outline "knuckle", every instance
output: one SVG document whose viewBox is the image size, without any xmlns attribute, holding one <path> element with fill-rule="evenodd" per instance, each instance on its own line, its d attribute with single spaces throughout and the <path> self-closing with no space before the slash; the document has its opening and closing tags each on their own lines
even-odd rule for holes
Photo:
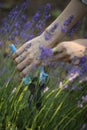
<svg viewBox="0 0 87 130">
<path fill-rule="evenodd" d="M 21 77 L 25 77 L 27 75 L 22 71 L 20 74 Z"/>
</svg>

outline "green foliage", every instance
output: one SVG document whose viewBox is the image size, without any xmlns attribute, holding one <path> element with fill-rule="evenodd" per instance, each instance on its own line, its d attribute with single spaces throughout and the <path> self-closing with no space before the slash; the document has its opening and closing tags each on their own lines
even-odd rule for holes
<svg viewBox="0 0 87 130">
<path fill-rule="evenodd" d="M 78 103 L 77 105 L 78 100 L 80 100 L 84 92 L 85 94 L 86 90 L 86 87 L 83 88 L 82 92 L 80 91 L 74 91 L 70 89 L 64 89 L 60 87 L 56 84 L 56 79 L 54 83 L 53 81 L 55 80 L 50 80 L 49 78 L 49 82 L 48 85 L 49 89 L 46 93 L 42 92 L 41 102 L 42 100 L 41 108 L 39 109 L 36 108 L 36 103 L 34 100 L 30 106 L 29 107 L 28 100 L 30 93 L 28 89 L 28 86 L 24 86 L 22 82 L 19 81 L 21 80 L 14 79 L 16 71 L 15 71 L 13 66 L 12 70 L 14 70 L 12 75 L 11 80 L 4 84 L 0 89 L 0 130 L 80 130 L 80 129 L 82 126 L 87 120 L 86 114 L 87 108 L 87 104 L 85 104 L 83 108 L 78 107 Z"/>
<path fill-rule="evenodd" d="M 54 18 L 57 18 L 61 13 L 61 11 L 59 10 L 53 10 L 51 13 Z"/>
</svg>

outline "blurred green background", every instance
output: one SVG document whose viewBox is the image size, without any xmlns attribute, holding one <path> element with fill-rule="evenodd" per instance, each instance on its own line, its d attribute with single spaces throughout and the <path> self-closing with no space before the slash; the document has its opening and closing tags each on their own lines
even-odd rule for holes
<svg viewBox="0 0 87 130">
<path fill-rule="evenodd" d="M 26 14 L 28 14 L 29 18 L 34 15 L 37 10 L 39 6 L 47 3 L 51 3 L 52 9 L 51 8 L 52 13 L 51 11 L 52 16 L 50 20 L 48 22 L 48 26 L 60 13 L 60 12 L 64 10 L 64 9 L 70 1 L 71 0 L 61 0 L 63 1 L 59 0 L 30 0 L 29 7 L 28 9 L 27 7 Z M 7 15 L 11 9 L 12 9 L 17 5 L 22 5 L 20 4 L 26 0 L 0 0 L 0 24 L 2 20 L 2 19 L 7 16 Z M 82 23 L 79 29 L 79 33 L 83 36 L 84 35 L 87 33 L 87 19 L 86 17 L 82 19 L 82 21 L 81 19 Z M 78 37 L 78 33 L 76 33 L 74 37 L 76 38 Z"/>
</svg>

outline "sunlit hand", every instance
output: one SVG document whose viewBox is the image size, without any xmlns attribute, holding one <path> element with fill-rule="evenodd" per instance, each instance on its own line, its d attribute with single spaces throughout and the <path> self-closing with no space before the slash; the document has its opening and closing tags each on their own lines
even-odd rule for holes
<svg viewBox="0 0 87 130">
<path fill-rule="evenodd" d="M 16 64 L 17 64 L 17 68 L 20 72 L 20 75 L 23 77 L 27 75 L 33 68 L 38 66 L 41 62 L 41 60 L 39 60 L 40 52 L 40 48 L 41 46 L 45 46 L 46 47 L 51 45 L 49 44 L 53 41 L 48 40 L 50 41 L 47 41 L 45 40 L 43 35 L 41 35 L 27 42 L 18 49 L 14 55 L 13 53 L 13 58 Z"/>
<path fill-rule="evenodd" d="M 40 56 L 40 47 L 41 45 L 46 47 L 46 43 L 45 42 L 47 41 L 43 42 L 42 42 L 43 40 L 40 35 L 39 37 L 37 37 L 30 41 L 26 43 L 20 48 L 19 48 L 13 56 L 14 59 L 17 65 L 17 68 L 20 72 L 22 77 L 26 76 L 33 68 L 35 64 L 36 69 L 38 66 L 38 65 L 42 64 L 43 61 L 40 58 L 39 60 Z M 75 57 L 81 58 L 84 54 L 85 54 L 87 45 L 85 44 L 84 44 L 83 40 L 76 40 L 74 41 L 70 41 L 59 43 L 56 47 L 52 49 L 53 53 L 53 57 L 51 59 L 47 59 L 47 60 L 52 62 L 57 61 L 55 62 L 62 61 L 70 61 Z"/>
<path fill-rule="evenodd" d="M 78 59 L 85 55 L 87 52 L 86 47 L 87 49 L 87 45 L 85 43 L 84 45 L 84 40 L 80 40 L 82 39 L 78 40 L 65 42 L 63 42 L 59 44 L 54 48 L 53 49 L 54 54 L 55 53 L 53 61 L 58 61 L 59 60 L 66 61 L 70 61 L 75 57 L 79 58 Z"/>
</svg>

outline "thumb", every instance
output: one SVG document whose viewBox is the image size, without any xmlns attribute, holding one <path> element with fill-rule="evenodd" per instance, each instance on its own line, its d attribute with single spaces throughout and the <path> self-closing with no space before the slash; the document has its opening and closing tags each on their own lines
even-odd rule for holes
<svg viewBox="0 0 87 130">
<path fill-rule="evenodd" d="M 63 44 L 60 44 L 58 45 L 52 49 L 52 50 L 54 54 L 58 53 L 62 53 L 65 49 L 62 45 Z"/>
</svg>

